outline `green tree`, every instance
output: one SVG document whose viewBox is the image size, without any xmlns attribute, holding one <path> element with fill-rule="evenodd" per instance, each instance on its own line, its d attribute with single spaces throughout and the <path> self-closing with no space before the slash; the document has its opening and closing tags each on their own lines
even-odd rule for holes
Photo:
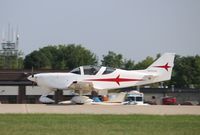
<svg viewBox="0 0 200 135">
<path fill-rule="evenodd" d="M 192 56 L 184 57 L 176 56 L 175 60 L 174 64 L 175 62 L 173 73 L 172 80 L 171 78 L 170 84 L 172 84 L 176 86 L 174 87 L 183 88 L 187 88 L 192 86 L 193 84 L 194 88 L 200 88 L 200 83 L 199 85 L 200 79 L 200 56 L 196 55 L 198 56 Z"/>
<path fill-rule="evenodd" d="M 130 60 L 124 60 L 124 69 L 129 70 L 133 70 L 135 67 L 134 61 L 129 59 Z"/>
<path fill-rule="evenodd" d="M 42 48 L 37 51 L 34 51 L 25 57 L 24 63 L 24 67 L 27 69 L 31 69 L 32 65 L 34 68 L 47 69 L 72 69 L 81 65 L 96 65 L 97 63 L 97 58 L 95 54 L 85 48 L 80 45 L 77 45 L 72 44 L 68 45 L 63 45 L 53 46 L 49 46 Z"/>
<path fill-rule="evenodd" d="M 121 54 L 117 54 L 111 51 L 109 51 L 107 55 L 103 55 L 103 60 L 101 61 L 103 66 L 106 66 L 118 68 L 123 68 L 124 67 L 123 56 Z"/>
<path fill-rule="evenodd" d="M 0 56 L 0 69 L 23 69 L 23 58 L 20 56 Z"/>
<path fill-rule="evenodd" d="M 154 61 L 153 57 L 148 56 L 147 58 L 146 56 L 146 59 L 140 62 L 138 62 L 135 66 L 136 71 L 137 70 L 141 69 L 145 69 L 153 63 Z"/>
<path fill-rule="evenodd" d="M 40 51 L 33 51 L 33 52 L 25 57 L 24 62 L 24 67 L 27 69 L 31 69 L 33 67 L 37 69 L 41 68 L 46 69 L 47 69 L 50 62 L 48 57 L 43 53 Z"/>
<path fill-rule="evenodd" d="M 77 67 L 81 65 L 97 65 L 98 61 L 96 55 L 90 51 L 84 48 L 80 45 L 77 46 L 71 45 L 69 47 L 68 45 L 67 52 L 68 50 L 67 59 L 68 57 L 67 62 L 69 69 L 74 69 L 72 68 Z"/>
</svg>

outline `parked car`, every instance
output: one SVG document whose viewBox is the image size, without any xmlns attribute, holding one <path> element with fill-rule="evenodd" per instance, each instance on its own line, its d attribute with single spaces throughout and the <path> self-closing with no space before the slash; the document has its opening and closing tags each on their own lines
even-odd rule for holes
<svg viewBox="0 0 200 135">
<path fill-rule="evenodd" d="M 162 100 L 162 104 L 165 105 L 176 105 L 177 103 L 176 97 L 163 97 Z"/>
</svg>

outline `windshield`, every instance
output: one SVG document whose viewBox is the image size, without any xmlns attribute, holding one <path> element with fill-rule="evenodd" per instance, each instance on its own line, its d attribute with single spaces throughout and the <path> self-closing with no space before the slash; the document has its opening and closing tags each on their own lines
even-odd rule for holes
<svg viewBox="0 0 200 135">
<path fill-rule="evenodd" d="M 107 67 L 105 71 L 104 70 L 103 74 L 109 74 L 115 71 L 116 69 L 109 67 Z"/>
<path fill-rule="evenodd" d="M 72 73 L 77 74 L 81 74 L 80 68 L 76 68 L 71 71 L 69 72 Z"/>
<path fill-rule="evenodd" d="M 102 67 L 96 66 L 83 66 L 84 74 L 85 75 L 96 75 L 100 69 Z"/>
</svg>

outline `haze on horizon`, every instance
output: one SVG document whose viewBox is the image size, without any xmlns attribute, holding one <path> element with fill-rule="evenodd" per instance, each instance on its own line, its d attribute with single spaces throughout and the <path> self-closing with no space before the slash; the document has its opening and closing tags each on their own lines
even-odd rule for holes
<svg viewBox="0 0 200 135">
<path fill-rule="evenodd" d="M 15 1 L 9 0 L 0 0 L 0 38 L 2 38 L 2 31 L 5 31 L 9 22 L 14 29 L 18 27 L 20 36 L 20 40 L 19 47 L 26 55 L 33 51 L 48 45 L 68 44 L 72 43 L 76 44 L 80 44 L 95 53 L 100 58 L 108 53 L 108 51 L 113 51 L 117 53 L 121 53 L 125 58 L 138 61 L 143 59 L 148 56 L 152 56 L 155 57 L 157 53 L 172 52 L 184 56 L 200 54 L 200 0 L 139 0 L 86 0 L 82 1 L 74 0 L 61 0 L 57 1 L 39 0 L 19 0 Z"/>
</svg>

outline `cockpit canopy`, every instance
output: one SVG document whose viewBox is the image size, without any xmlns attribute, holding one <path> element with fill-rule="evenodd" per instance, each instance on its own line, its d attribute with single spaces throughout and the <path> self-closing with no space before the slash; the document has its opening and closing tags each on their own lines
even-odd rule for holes
<svg viewBox="0 0 200 135">
<path fill-rule="evenodd" d="M 76 68 L 69 72 L 72 73 L 77 74 L 81 74 L 81 71 L 79 66 L 78 68 Z"/>
<path fill-rule="evenodd" d="M 104 67 L 89 65 L 85 66 L 83 66 L 73 69 L 70 73 L 78 74 L 85 75 L 96 75 L 101 69 L 102 73 L 103 74 L 109 74 L 115 71 L 116 69 L 108 67 Z"/>
<path fill-rule="evenodd" d="M 89 65 L 87 66 L 82 66 L 72 70 L 71 73 L 80 74 L 81 74 L 81 68 L 83 68 L 83 74 L 86 75 L 96 75 L 100 69 L 102 67 L 98 66 L 95 66 Z"/>
<path fill-rule="evenodd" d="M 102 67 L 98 66 L 83 66 L 84 75 L 96 75 L 100 69 Z"/>
</svg>

